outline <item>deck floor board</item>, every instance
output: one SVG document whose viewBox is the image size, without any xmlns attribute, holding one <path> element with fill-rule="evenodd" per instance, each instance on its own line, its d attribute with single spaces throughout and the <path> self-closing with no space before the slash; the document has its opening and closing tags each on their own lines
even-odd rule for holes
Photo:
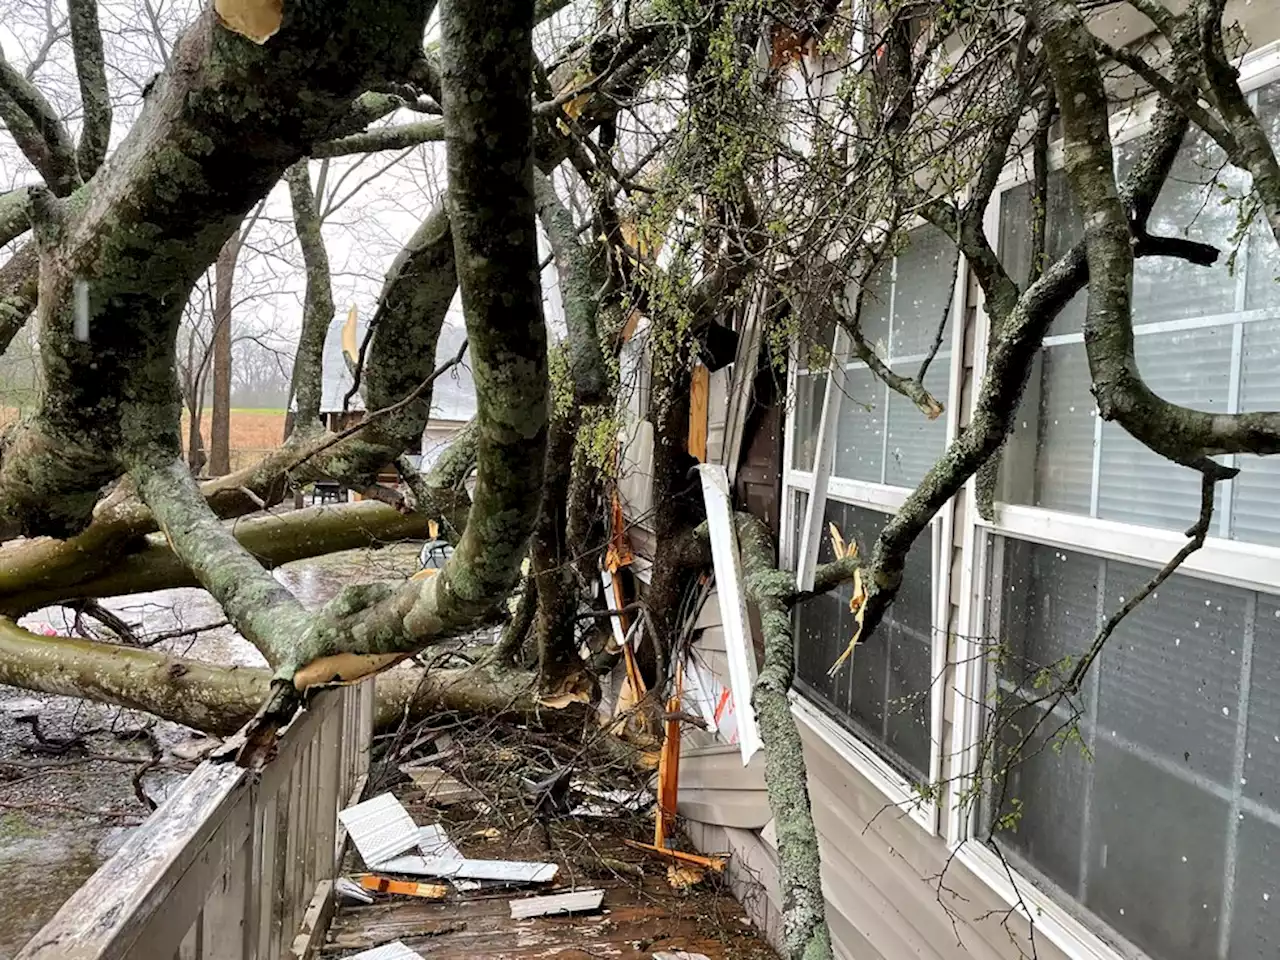
<svg viewBox="0 0 1280 960">
<path fill-rule="evenodd" d="M 488 819 L 454 806 L 442 811 L 414 802 L 410 791 L 404 799 L 419 826 L 439 821 L 468 856 L 553 861 L 561 867 L 555 883 L 534 887 L 452 891 L 444 901 L 429 901 L 400 896 L 384 896 L 372 905 L 342 904 L 336 912 L 320 955 L 325 960 L 344 957 L 399 939 L 429 960 L 531 960 L 545 957 L 560 960 L 647 960 L 657 951 L 686 951 L 716 960 L 775 960 L 776 955 L 749 922 L 741 906 L 714 877 L 690 890 L 674 891 L 667 882 L 666 865 L 621 843 L 644 829 L 643 823 L 622 819 L 570 819 L 530 825 L 513 836 L 504 833 L 500 841 L 475 841 L 476 828 Z M 513 898 L 571 892 L 583 889 L 605 890 L 601 913 L 512 920 L 508 904 Z M 644 868 L 643 878 L 590 866 L 597 850 L 611 858 Z M 362 869 L 356 859 L 348 869 Z"/>
</svg>

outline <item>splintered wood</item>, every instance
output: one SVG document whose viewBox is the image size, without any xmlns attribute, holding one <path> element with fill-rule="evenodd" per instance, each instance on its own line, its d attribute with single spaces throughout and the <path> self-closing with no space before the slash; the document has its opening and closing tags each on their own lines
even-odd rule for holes
<svg viewBox="0 0 1280 960">
<path fill-rule="evenodd" d="M 448 889 L 445 885 L 394 880 L 390 878 L 372 875 L 367 875 L 360 878 L 360 883 L 363 888 L 377 892 L 396 894 L 436 900 L 442 899 L 448 895 Z"/>
</svg>

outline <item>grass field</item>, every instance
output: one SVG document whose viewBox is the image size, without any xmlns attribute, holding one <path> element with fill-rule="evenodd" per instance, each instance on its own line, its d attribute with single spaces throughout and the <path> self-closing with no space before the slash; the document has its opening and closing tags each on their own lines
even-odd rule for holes
<svg viewBox="0 0 1280 960">
<path fill-rule="evenodd" d="M 282 441 L 286 414 L 284 410 L 259 408 L 232 408 L 230 421 L 230 445 L 232 468 L 236 469 L 250 464 L 261 457 L 264 453 L 279 446 Z M 17 406 L 0 406 L 0 426 L 17 419 L 23 413 Z M 211 413 L 207 410 L 202 417 L 202 434 L 206 451 L 209 445 Z M 189 416 L 184 412 L 182 420 L 182 439 L 185 446 Z"/>
<path fill-rule="evenodd" d="M 244 408 L 232 408 L 230 420 L 230 446 L 232 451 L 265 451 L 278 446 L 282 441 L 285 419 L 285 411 L 279 410 Z M 202 418 L 201 431 L 206 447 L 209 443 L 211 415 L 207 409 Z M 183 415 L 183 435 L 185 439 L 189 416 Z"/>
</svg>

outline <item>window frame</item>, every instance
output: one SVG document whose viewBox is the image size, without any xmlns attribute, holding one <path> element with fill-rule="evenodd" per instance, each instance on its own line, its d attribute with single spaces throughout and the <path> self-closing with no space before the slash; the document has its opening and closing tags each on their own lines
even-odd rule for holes
<svg viewBox="0 0 1280 960">
<path fill-rule="evenodd" d="M 982 728 L 984 667 L 978 657 L 977 637 L 984 636 L 992 544 L 1002 537 L 1070 549 L 1095 557 L 1162 566 L 1187 540 L 1180 532 L 1044 508 L 996 502 L 991 522 L 978 514 L 976 478 L 971 478 L 962 494 L 965 504 L 955 658 L 950 694 L 956 706 L 949 747 L 956 766 L 944 795 L 947 845 L 956 860 L 1071 960 L 1125 960 L 1150 956 L 1132 945 L 1082 904 L 1062 905 L 1062 894 L 1003 859 L 976 838 L 976 805 L 962 806 L 960 797 L 974 784 L 979 734 Z M 1230 519 L 1229 508 L 1201 549 L 1189 557 L 1178 570 L 1181 575 L 1280 595 L 1280 548 L 1216 536 Z M 1248 96 L 1280 78 L 1280 43 L 1280 39 L 1248 52 L 1240 62 L 1240 86 Z M 995 246 L 1000 242 L 1000 202 L 1006 191 L 1029 181 L 1030 162 L 1025 156 L 1008 164 L 984 214 L 984 230 Z M 1149 98 L 1112 117 L 1113 144 L 1136 139 L 1148 130 L 1155 101 Z M 974 390 L 987 370 L 990 323 L 981 289 L 976 296 Z M 1144 332 L 1208 326 L 1212 318 L 1144 325 Z M 1263 312 L 1239 310 L 1230 315 L 1239 331 L 1251 321 L 1248 314 Z M 1050 150 L 1051 167 L 1062 167 L 1061 145 Z M 1046 338 L 1046 345 L 1080 339 L 1079 335 Z M 1099 929 L 1126 946 L 1119 947 L 1102 936 Z"/>
<path fill-rule="evenodd" d="M 820 423 L 818 437 L 826 436 L 826 450 L 814 449 L 816 471 L 793 468 L 796 421 L 797 378 L 800 372 L 800 344 L 791 342 L 787 378 L 787 402 L 783 449 L 780 561 L 783 568 L 796 573 L 804 555 L 799 542 L 805 537 L 806 515 L 795 508 L 798 493 L 805 493 L 812 502 L 814 490 L 825 486 L 824 503 L 817 507 L 819 519 L 825 512 L 826 499 L 885 513 L 886 520 L 902 506 L 914 488 L 834 476 L 830 474 L 836 432 L 832 423 Z M 933 796 L 922 797 L 918 789 L 883 756 L 875 743 L 838 723 L 796 689 L 790 693 L 794 718 L 829 747 L 930 836 L 938 836 L 941 806 Z M 931 621 L 930 754 L 927 783 L 937 783 L 942 779 L 948 624 L 951 589 L 951 550 L 955 497 L 930 521 L 932 588 Z M 946 433 L 944 448 L 953 442 L 959 430 L 964 364 L 967 260 L 960 255 L 949 313 L 950 333 L 934 362 L 947 362 L 950 382 L 945 403 Z M 815 557 L 818 542 L 826 535 L 825 525 L 817 522 L 811 546 Z M 839 356 L 840 332 L 838 327 L 832 341 L 832 358 Z M 844 369 L 866 366 L 857 360 L 845 360 Z M 836 378 L 828 376 L 828 392 L 833 391 Z M 898 262 L 895 256 L 893 276 L 896 290 Z M 924 225 L 918 218 L 908 229 Z"/>
</svg>

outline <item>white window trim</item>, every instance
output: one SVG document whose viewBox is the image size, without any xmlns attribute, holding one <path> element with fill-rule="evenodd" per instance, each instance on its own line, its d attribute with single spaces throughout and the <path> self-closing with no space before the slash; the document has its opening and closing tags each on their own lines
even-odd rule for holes
<svg viewBox="0 0 1280 960">
<path fill-rule="evenodd" d="M 883 794 L 890 803 L 909 812 L 910 818 L 931 836 L 938 836 L 940 808 L 935 798 L 923 799 L 912 783 L 880 755 L 876 747 L 828 717 L 821 709 L 793 691 L 793 713 L 818 737 Z M 933 582 L 931 616 L 930 752 L 928 783 L 941 783 L 944 741 L 946 684 L 942 679 L 947 667 L 951 585 L 951 548 L 954 520 L 954 500 L 941 509 L 929 525 Z M 783 498 L 780 520 L 783 544 L 779 552 L 785 569 L 795 569 L 804 554 L 803 547 L 793 550 L 791 532 L 801 517 L 795 516 L 794 499 L 799 491 L 809 495 L 806 517 L 815 506 L 814 490 L 819 479 L 813 470 L 793 469 L 796 385 L 800 356 L 798 344 L 792 343 L 787 386 L 788 404 L 783 449 Z M 954 441 L 959 429 L 964 357 L 967 261 L 960 257 L 951 304 L 951 336 L 934 360 L 950 364 L 945 447 Z M 824 500 L 832 500 L 893 515 L 904 504 L 914 489 L 830 475 L 830 455 Z M 863 365 L 852 360 L 843 364 L 845 370 Z M 821 466 L 822 447 L 815 450 L 816 465 Z M 834 448 L 835 430 L 828 427 L 830 445 Z M 819 524 L 818 539 L 827 534 Z"/>
<path fill-rule="evenodd" d="M 982 671 L 974 638 L 982 635 L 988 561 L 986 543 L 989 532 L 1074 549 L 1095 555 L 1162 566 L 1187 539 L 1178 532 L 1017 505 L 996 504 L 994 523 L 983 520 L 977 513 L 975 477 L 965 487 L 966 508 L 956 659 L 952 688 L 957 705 L 950 746 L 957 768 L 950 780 L 946 801 L 946 837 L 957 860 L 1072 960 L 1129 960 L 1122 952 L 1073 915 L 1037 883 L 1005 862 L 971 835 L 975 811 L 962 809 L 958 795 L 975 777 L 978 732 L 982 727 Z M 1212 537 L 1179 568 L 1181 573 L 1255 590 L 1280 591 L 1280 549 Z M 1240 63 L 1240 86 L 1246 94 L 1280 78 L 1280 43 L 1280 39 L 1248 53 Z M 999 242 L 999 207 L 1003 191 L 1028 181 L 1029 161 L 1024 157 L 1007 164 L 983 218 L 987 236 Z M 1112 117 L 1113 142 L 1125 142 L 1143 134 L 1149 125 L 1152 100 Z M 974 398 L 986 373 L 990 325 L 980 290 L 975 333 Z M 1061 148 L 1051 149 L 1051 166 L 1061 166 Z"/>
<path fill-rule="evenodd" d="M 922 797 L 902 775 L 882 758 L 874 747 L 832 719 L 801 693 L 793 690 L 790 694 L 792 715 L 801 724 L 879 791 L 889 803 L 903 811 L 931 837 L 937 834 L 938 809 L 934 799 Z M 933 754 L 938 754 L 935 742 Z"/>
<path fill-rule="evenodd" d="M 1071 960 L 1130 960 L 1133 954 L 1126 955 L 1105 940 L 1061 905 L 1050 895 L 977 840 L 968 839 L 955 849 L 955 860 L 988 886 L 1016 913 L 1033 924 L 1035 935 L 1045 937 Z"/>
<path fill-rule="evenodd" d="M 1094 556 L 1160 568 L 1187 543 L 1187 538 L 1177 531 L 1082 516 L 1075 516 L 1040 508 L 999 503 L 995 507 L 995 522 L 977 519 L 977 526 L 997 534 L 1078 551 Z M 1280 592 L 1280 548 L 1210 536 L 1202 548 L 1188 557 L 1179 568 L 1178 573 L 1247 589 L 1273 593 Z"/>
</svg>

